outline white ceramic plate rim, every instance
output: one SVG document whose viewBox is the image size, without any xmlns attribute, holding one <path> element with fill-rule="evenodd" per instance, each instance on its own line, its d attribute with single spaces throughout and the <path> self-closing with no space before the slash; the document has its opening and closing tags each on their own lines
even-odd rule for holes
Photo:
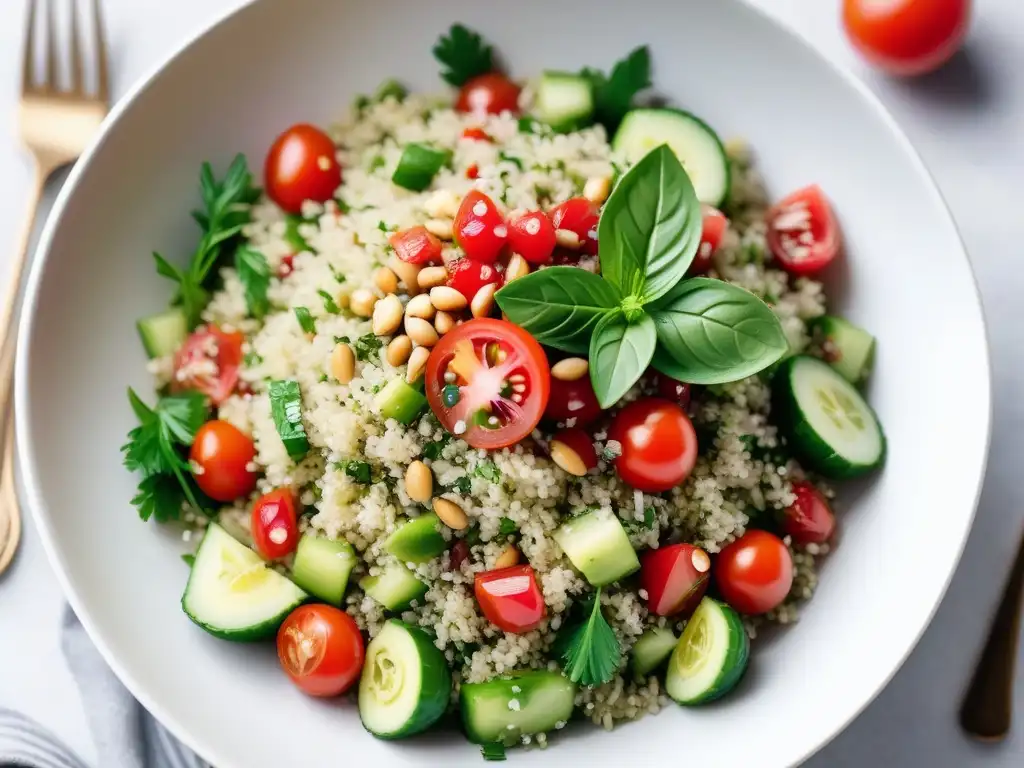
<svg viewBox="0 0 1024 768">
<path fill-rule="evenodd" d="M 27 281 L 19 328 L 15 380 L 17 447 L 29 509 L 40 530 L 45 551 L 66 597 L 101 654 L 121 681 L 149 712 L 185 744 L 214 765 L 228 766 L 235 763 L 227 756 L 221 755 L 213 745 L 198 743 L 184 725 L 167 711 L 120 663 L 104 641 L 104 634 L 81 607 L 83 603 L 73 580 L 56 552 L 51 520 L 43 507 L 38 475 L 30 457 L 35 455 L 28 419 L 32 394 L 27 382 L 28 348 L 19 341 L 31 338 L 40 286 L 55 233 L 61 222 L 67 201 L 75 192 L 82 173 L 121 117 L 170 65 L 187 54 L 198 40 L 263 0 L 242 0 L 239 5 L 224 12 L 209 25 L 199 30 L 136 82 L 114 106 L 95 142 L 76 163 L 56 200 L 43 229 Z M 915 148 L 889 111 L 861 80 L 818 50 L 786 23 L 748 0 L 739 0 L 748 8 L 777 26 L 797 44 L 813 51 L 816 57 L 853 87 L 893 134 L 957 234 L 958 243 L 968 263 L 974 298 L 981 320 L 984 344 L 984 381 L 976 395 L 984 398 L 984 452 L 975 484 L 973 505 L 961 531 L 955 558 L 944 577 L 944 583 L 922 626 L 900 656 L 899 662 L 882 678 L 869 696 L 861 701 L 850 701 L 839 722 L 823 737 L 811 743 L 800 757 L 799 762 L 807 760 L 843 731 L 883 690 L 903 665 L 932 621 L 955 573 L 974 520 L 986 472 L 991 436 L 992 409 L 989 335 L 979 288 L 967 251 L 948 206 L 931 173 Z"/>
</svg>

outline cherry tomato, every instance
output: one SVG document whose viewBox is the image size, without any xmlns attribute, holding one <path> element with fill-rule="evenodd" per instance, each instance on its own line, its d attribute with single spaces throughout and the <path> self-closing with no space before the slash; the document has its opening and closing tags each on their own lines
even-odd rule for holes
<svg viewBox="0 0 1024 768">
<path fill-rule="evenodd" d="M 359 678 L 364 661 L 365 651 L 363 638 L 355 622 L 347 613 L 331 605 L 316 604 L 300 606 L 285 619 L 277 634 L 277 651 L 280 664 L 293 683 L 306 693 L 318 697 L 332 697 L 345 693 Z"/>
<path fill-rule="evenodd" d="M 971 0 L 890 0 L 886 3 L 875 0 L 843 0 L 843 22 L 847 33 L 856 49 L 870 62 L 893 74 L 900 75 L 916 75 L 932 71 L 947 61 L 959 48 L 968 30 L 972 6 Z"/>
<path fill-rule="evenodd" d="M 825 497 L 810 483 L 803 481 L 793 482 L 793 491 L 797 499 L 785 512 L 783 529 L 799 544 L 824 543 L 830 539 L 835 529 L 836 520 Z"/>
<path fill-rule="evenodd" d="M 425 384 L 428 401 L 434 413 L 446 429 L 475 448 L 492 450 L 516 444 L 531 433 L 538 423 L 548 401 L 550 389 L 550 372 L 545 354 L 535 339 L 521 328 L 503 320 L 481 318 L 467 321 L 446 334 L 432 350 L 427 362 Z"/>
<path fill-rule="evenodd" d="M 441 262 L 442 245 L 440 240 L 422 226 L 416 226 L 409 229 L 394 233 L 389 239 L 390 243 L 399 259 L 410 264 L 424 265 L 434 262 Z"/>
<path fill-rule="evenodd" d="M 702 208 L 703 214 L 703 226 L 701 242 L 694 260 L 686 273 L 691 276 L 706 273 L 712 264 L 712 257 L 719 247 L 728 226 L 728 219 L 718 210 L 705 204 Z"/>
<path fill-rule="evenodd" d="M 657 398 L 648 398 L 635 401 L 622 408 L 616 415 L 609 430 L 609 440 L 619 441 L 621 453 L 614 463 L 621 478 L 634 488 L 650 493 L 667 491 L 683 482 L 693 470 L 697 457 L 697 437 L 691 421 L 683 409 L 677 404 Z"/>
<path fill-rule="evenodd" d="M 552 438 L 550 444 L 550 452 L 553 460 L 565 471 L 578 476 L 582 476 L 597 466 L 598 460 L 591 435 L 579 427 L 559 430 Z"/>
<path fill-rule="evenodd" d="M 213 420 L 204 424 L 196 433 L 190 452 L 190 459 L 200 470 L 193 473 L 196 483 L 205 494 L 214 500 L 227 503 L 246 496 L 256 487 L 257 475 L 248 468 L 256 455 L 253 440 L 229 422 L 221 420 Z"/>
<path fill-rule="evenodd" d="M 574 381 L 565 381 L 551 378 L 551 393 L 544 416 L 548 421 L 569 423 L 573 426 L 586 426 L 596 420 L 603 413 L 588 375 Z"/>
<path fill-rule="evenodd" d="M 250 522 L 251 533 L 255 549 L 263 557 L 268 560 L 280 559 L 294 552 L 297 546 L 299 537 L 294 493 L 287 489 L 278 489 L 259 497 L 252 510 Z"/>
<path fill-rule="evenodd" d="M 489 142 L 493 141 L 492 137 L 481 128 L 479 127 L 470 127 L 463 130 L 461 137 L 468 140 Z"/>
<path fill-rule="evenodd" d="M 794 192 L 769 210 L 767 217 L 768 230 L 767 239 L 771 250 L 783 269 L 795 275 L 808 275 L 819 271 L 832 262 L 839 252 L 841 241 L 839 229 L 829 203 L 820 187 L 812 185 Z"/>
<path fill-rule="evenodd" d="M 549 216 L 555 229 L 565 229 L 574 232 L 580 240 L 582 252 L 589 255 L 596 255 L 598 251 L 598 237 L 597 233 L 599 217 L 599 210 L 597 205 L 584 197 L 576 197 L 565 201 L 554 208 L 549 212 Z"/>
<path fill-rule="evenodd" d="M 467 257 L 478 262 L 491 264 L 497 260 L 508 240 L 508 228 L 501 213 L 490 197 L 478 190 L 471 190 L 462 201 L 454 220 L 454 232 L 457 243 L 465 252 Z"/>
<path fill-rule="evenodd" d="M 174 371 L 170 387 L 173 392 L 198 391 L 206 395 L 214 405 L 218 405 L 228 398 L 236 389 L 243 357 L 242 347 L 244 338 L 240 332 L 224 332 L 213 324 L 191 334 L 174 356 Z"/>
<path fill-rule="evenodd" d="M 551 263 L 556 244 L 555 228 L 548 216 L 540 211 L 532 211 L 517 216 L 509 221 L 508 242 L 513 252 L 520 254 L 530 264 L 547 264 Z"/>
<path fill-rule="evenodd" d="M 642 588 L 646 591 L 649 610 L 656 615 L 669 616 L 681 613 L 689 614 L 696 609 L 708 586 L 711 564 L 710 559 L 705 551 L 688 543 L 663 546 L 646 552 L 642 558 L 640 579 Z"/>
<path fill-rule="evenodd" d="M 277 275 L 279 279 L 283 279 L 291 275 L 294 270 L 294 262 L 295 254 L 287 254 L 282 258 L 277 271 Z"/>
<path fill-rule="evenodd" d="M 544 617 L 546 612 L 545 604 L 532 567 L 528 565 L 521 565 L 488 572 L 477 573 L 475 577 L 475 596 L 485 618 L 503 631 L 513 633 L 526 633 L 536 628 Z"/>
<path fill-rule="evenodd" d="M 656 372 L 656 384 L 659 396 L 666 400 L 676 403 L 685 410 L 688 407 L 691 400 L 691 385 L 677 380 L 660 372 Z"/>
<path fill-rule="evenodd" d="M 447 285 L 459 291 L 470 303 L 476 294 L 484 285 L 501 283 L 501 274 L 491 265 L 464 258 L 462 258 L 448 264 L 448 270 Z"/>
<path fill-rule="evenodd" d="M 518 104 L 521 88 L 503 74 L 494 72 L 474 77 L 462 86 L 456 104 L 456 109 L 461 112 L 476 114 L 499 114 L 505 111 L 518 114 Z"/>
<path fill-rule="evenodd" d="M 780 538 L 765 531 L 751 530 L 719 552 L 715 566 L 716 583 L 722 595 L 729 604 L 739 612 L 747 614 L 759 614 L 767 612 L 781 604 L 788 594 L 792 585 L 794 574 L 793 562 L 789 551 Z"/>
<path fill-rule="evenodd" d="M 298 124 L 288 129 L 275 140 L 266 158 L 264 174 L 265 185 L 268 196 L 285 211 L 297 214 L 301 213 L 302 203 L 307 200 L 322 202 L 330 200 L 341 183 L 342 171 L 336 157 L 336 150 L 333 142 L 327 134 L 312 125 Z"/>
<path fill-rule="evenodd" d="M 479 166 L 474 163 L 467 167 L 465 174 L 468 179 L 474 180 L 479 177 Z"/>
</svg>

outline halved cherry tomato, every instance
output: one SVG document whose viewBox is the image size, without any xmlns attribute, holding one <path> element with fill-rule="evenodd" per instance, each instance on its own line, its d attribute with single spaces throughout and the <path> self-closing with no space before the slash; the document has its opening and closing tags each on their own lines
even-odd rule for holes
<svg viewBox="0 0 1024 768">
<path fill-rule="evenodd" d="M 252 508 L 250 523 L 251 533 L 255 549 L 263 557 L 268 560 L 280 559 L 294 552 L 297 546 L 299 537 L 295 499 L 293 493 L 288 489 L 277 489 L 260 497 Z"/>
<path fill-rule="evenodd" d="M 476 448 L 492 450 L 515 444 L 529 435 L 536 426 L 547 404 L 550 390 L 550 372 L 545 354 L 535 339 L 521 328 L 503 320 L 481 318 L 468 321 L 447 333 L 433 349 L 427 361 L 425 384 L 428 401 L 435 415 L 447 430 Z"/>
<path fill-rule="evenodd" d="M 463 130 L 461 138 L 476 141 L 492 142 L 493 138 L 480 127 L 470 127 Z"/>
<path fill-rule="evenodd" d="M 839 252 L 841 241 L 838 225 L 828 200 L 819 186 L 812 185 L 794 192 L 769 210 L 767 217 L 767 240 L 772 252 L 782 268 L 794 275 L 808 275 L 819 271 L 832 262 Z"/>
<path fill-rule="evenodd" d="M 552 458 L 562 469 L 571 474 L 582 476 L 597 466 L 598 460 L 591 435 L 582 429 L 578 428 L 561 429 L 553 435 L 550 444 L 550 451 Z"/>
<path fill-rule="evenodd" d="M 598 234 L 599 210 L 597 205 L 582 196 L 569 199 L 553 208 L 548 214 L 555 229 L 564 229 L 574 232 L 580 240 L 582 252 L 589 255 L 596 255 L 598 251 Z"/>
<path fill-rule="evenodd" d="M 487 620 L 504 631 L 512 633 L 524 633 L 535 629 L 545 616 L 546 607 L 532 567 L 527 564 L 487 572 L 477 573 L 475 577 L 475 595 L 481 611 Z"/>
<path fill-rule="evenodd" d="M 282 258 L 277 271 L 277 275 L 279 279 L 283 279 L 291 275 L 294 270 L 294 262 L 295 254 L 287 254 Z"/>
<path fill-rule="evenodd" d="M 678 404 L 657 398 L 646 398 L 628 404 L 617 413 L 609 430 L 608 439 L 619 442 L 621 453 L 614 463 L 621 478 L 634 488 L 650 493 L 667 491 L 683 482 L 694 469 L 698 450 L 696 432 L 686 413 Z"/>
<path fill-rule="evenodd" d="M 766 531 L 751 530 L 719 552 L 715 565 L 716 584 L 725 600 L 739 612 L 747 614 L 759 614 L 767 612 L 781 604 L 788 594 L 792 585 L 794 573 L 792 558 L 789 551 L 780 538 Z"/>
<path fill-rule="evenodd" d="M 500 284 L 502 279 L 501 275 L 492 265 L 479 262 L 466 258 L 462 258 L 448 264 L 448 270 L 447 285 L 459 291 L 469 303 L 483 286 L 490 284 Z"/>
<path fill-rule="evenodd" d="M 293 683 L 306 693 L 318 697 L 333 697 L 344 693 L 358 680 L 364 662 L 365 650 L 363 638 L 354 620 L 344 611 L 330 605 L 316 604 L 300 606 L 285 619 L 277 634 L 277 651 L 280 664 Z"/>
<path fill-rule="evenodd" d="M 336 149 L 332 140 L 327 134 L 314 126 L 306 124 L 298 124 L 288 129 L 277 138 L 269 150 L 265 163 L 264 174 L 267 195 L 286 212 L 300 214 L 304 200 L 323 202 L 330 200 L 341 183 L 342 171 L 336 157 Z"/>
<path fill-rule="evenodd" d="M 884 2 L 877 0 L 843 0 L 843 22 L 847 33 L 855 47 L 866 59 L 885 70 L 896 75 L 916 75 L 932 71 L 947 61 L 959 48 L 968 30 L 972 7 L 972 0 L 904 0 Z"/>
<path fill-rule="evenodd" d="M 174 356 L 174 371 L 170 386 L 172 392 L 197 391 L 209 397 L 213 405 L 219 405 L 235 391 L 239 378 L 239 371 L 243 358 L 242 348 L 244 337 L 240 332 L 225 332 L 215 325 L 210 325 L 192 333 Z"/>
<path fill-rule="evenodd" d="M 796 480 L 793 484 L 793 491 L 797 498 L 795 502 L 785 510 L 783 528 L 798 544 L 823 543 L 830 539 L 835 529 L 836 523 L 835 517 L 826 499 L 821 492 L 810 483 Z"/>
<path fill-rule="evenodd" d="M 508 228 L 501 213 L 491 198 L 479 190 L 471 190 L 462 201 L 454 220 L 454 233 L 457 244 L 465 251 L 467 257 L 475 261 L 491 264 L 497 260 L 508 240 Z"/>
<path fill-rule="evenodd" d="M 555 422 L 566 423 L 572 426 L 586 426 L 596 420 L 603 412 L 596 396 L 589 376 L 584 376 L 574 381 L 567 381 L 551 378 L 551 393 L 544 415 L 545 419 Z"/>
<path fill-rule="evenodd" d="M 670 616 L 682 613 L 688 614 L 695 610 L 707 589 L 711 566 L 710 559 L 705 551 L 691 544 L 682 543 L 660 547 L 646 552 L 641 561 L 641 586 L 646 591 L 649 610 L 656 615 Z"/>
<path fill-rule="evenodd" d="M 509 221 L 508 242 L 513 252 L 519 254 L 530 264 L 550 264 L 556 245 L 555 228 L 548 216 L 540 211 L 532 211 L 514 217 Z"/>
<path fill-rule="evenodd" d="M 456 104 L 456 109 L 461 112 L 476 114 L 499 114 L 507 110 L 514 114 L 518 112 L 518 104 L 521 88 L 502 73 L 493 72 L 472 78 L 462 86 Z"/>
<path fill-rule="evenodd" d="M 442 252 L 442 244 L 440 240 L 423 226 L 415 226 L 409 229 L 397 232 L 390 236 L 389 242 L 394 249 L 398 258 L 407 263 L 422 265 L 440 261 Z"/>
<path fill-rule="evenodd" d="M 716 209 L 705 204 L 702 208 L 703 214 L 703 225 L 701 242 L 696 255 L 687 273 L 692 276 L 702 274 L 712 266 L 712 257 L 719 247 L 728 226 L 728 220 L 725 215 Z"/>
<path fill-rule="evenodd" d="M 200 489 L 213 500 L 227 503 L 248 495 L 256 487 L 257 475 L 248 468 L 256 455 L 253 440 L 229 422 L 221 420 L 213 420 L 204 424 L 196 433 L 190 452 L 190 460 L 197 468 L 193 475 Z"/>
</svg>

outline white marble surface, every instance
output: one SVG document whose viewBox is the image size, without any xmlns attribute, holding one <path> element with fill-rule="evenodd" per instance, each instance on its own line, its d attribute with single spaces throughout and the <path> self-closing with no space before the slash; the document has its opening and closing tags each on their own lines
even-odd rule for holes
<svg viewBox="0 0 1024 768">
<path fill-rule="evenodd" d="M 1024 241 L 1024 138 L 1024 5 L 1018 0 L 976 0 L 977 14 L 965 53 L 939 74 L 913 83 L 891 81 L 867 69 L 847 47 L 838 23 L 837 3 L 817 0 L 755 0 L 800 31 L 829 56 L 859 72 L 895 114 L 928 162 L 953 210 L 973 258 L 983 295 L 994 352 L 995 422 L 989 473 L 978 517 L 959 571 L 935 620 L 916 651 L 891 684 L 856 722 L 808 764 L 816 767 L 889 766 L 956 768 L 971 765 L 1007 768 L 1024 764 L 1024 678 L 1017 674 L 1017 731 L 1002 745 L 980 746 L 963 739 L 955 723 L 958 703 L 993 610 L 1021 528 L 1023 495 L 1015 482 L 1024 448 L 1024 407 L 1017 395 L 1024 372 L 1020 354 L 1024 332 L 1019 296 L 1024 293 L 1021 245 Z M 21 553 L 12 572 L 0 582 L 0 705 L 15 707 L 43 721 L 88 759 L 94 754 L 76 690 L 59 653 L 58 632 L 63 598 L 30 520 Z M 105 0 L 112 51 L 115 95 L 119 95 L 194 32 L 240 0 Z M 13 241 L 29 184 L 28 166 L 17 144 L 15 112 L 24 6 L 22 0 L 4 0 L 0 5 L 0 149 L 0 243 Z M 6 258 L 0 247 L 0 279 L 6 279 Z M 892 586 L 907 591 L 907 600 L 913 599 L 913 584 Z M 942 525 L 942 510 L 933 510 L 934 525 Z M 907 343 L 931 343 L 935 340 L 909 339 Z"/>
</svg>

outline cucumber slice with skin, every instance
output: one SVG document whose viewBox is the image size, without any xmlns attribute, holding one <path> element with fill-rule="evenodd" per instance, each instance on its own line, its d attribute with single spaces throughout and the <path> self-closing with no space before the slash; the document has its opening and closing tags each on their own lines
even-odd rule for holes
<svg viewBox="0 0 1024 768">
<path fill-rule="evenodd" d="M 671 657 L 666 678 L 666 692 L 678 703 L 689 706 L 713 701 L 729 692 L 740 680 L 748 665 L 750 645 L 748 637 L 737 612 L 730 607 L 705 596 L 688 623 Z"/>
<path fill-rule="evenodd" d="M 426 190 L 439 170 L 450 161 L 452 154 L 449 150 L 439 150 L 422 144 L 410 143 L 405 146 L 401 157 L 392 177 L 393 183 L 409 190 L 419 192 Z"/>
<path fill-rule="evenodd" d="M 290 457 L 297 462 L 305 456 L 309 449 L 308 439 L 302 419 L 302 411 L 301 392 L 297 380 L 272 380 L 268 387 L 272 416 L 278 433 Z"/>
<path fill-rule="evenodd" d="M 357 559 L 351 544 L 343 540 L 332 540 L 307 533 L 301 537 L 297 547 L 292 568 L 292 579 L 297 585 L 318 598 L 336 606 L 341 606 L 348 583 L 349 577 Z"/>
<path fill-rule="evenodd" d="M 795 356 L 785 361 L 776 373 L 772 381 L 774 419 L 789 439 L 790 444 L 807 466 L 832 479 L 845 479 L 862 475 L 882 465 L 886 451 L 886 441 L 876 415 L 856 388 L 825 362 L 808 356 Z"/>
<path fill-rule="evenodd" d="M 381 739 L 399 739 L 424 731 L 444 715 L 450 699 L 452 683 L 451 674 L 444 656 L 424 631 L 393 619 L 388 621 L 367 647 L 358 693 L 358 706 L 362 725 L 370 732 Z"/>
<path fill-rule="evenodd" d="M 542 76 L 537 86 L 535 115 L 537 119 L 547 124 L 554 130 L 560 132 L 569 132 L 584 127 L 592 122 L 595 109 L 593 86 L 586 77 L 572 73 L 547 71 Z"/>
<path fill-rule="evenodd" d="M 390 611 L 401 611 L 409 608 L 412 602 L 421 598 L 427 593 L 428 586 L 422 582 L 404 565 L 400 563 L 389 563 L 381 575 L 364 577 L 359 583 L 360 587 L 371 597 Z"/>
<path fill-rule="evenodd" d="M 668 108 L 640 108 L 627 113 L 613 140 L 613 149 L 622 154 L 631 163 L 635 163 L 656 147 L 666 143 L 677 156 L 691 180 L 699 201 L 720 209 L 728 198 L 730 185 L 729 165 L 726 153 L 719 137 L 706 123 L 690 113 Z"/>
<path fill-rule="evenodd" d="M 447 549 L 447 542 L 441 534 L 441 522 L 435 513 L 429 513 L 407 521 L 388 537 L 384 545 L 386 550 L 402 562 L 426 562 L 439 555 Z"/>
<path fill-rule="evenodd" d="M 828 363 L 847 380 L 856 385 L 866 380 L 870 373 L 874 358 L 875 338 L 868 332 L 840 317 L 826 315 L 812 321 L 811 326 L 813 332 L 820 340 Z"/>
<path fill-rule="evenodd" d="M 576 568 L 581 571 L 591 585 L 596 587 L 612 583 L 639 570 L 640 564 L 636 554 L 620 521 L 610 510 L 604 509 L 584 514 L 568 521 L 555 531 L 553 537 Z"/>
<path fill-rule="evenodd" d="M 649 627 L 641 636 L 634 645 L 631 652 L 633 670 L 636 676 L 641 678 L 646 677 L 658 669 L 670 657 L 678 642 L 678 638 L 670 629 L 662 627 Z"/>
<path fill-rule="evenodd" d="M 259 555 L 233 538 L 217 524 L 210 523 L 198 550 L 182 600 L 182 608 L 192 621 L 211 634 L 224 639 L 236 641 L 252 641 L 272 637 L 286 617 L 307 599 L 307 594 L 285 577 L 268 567 Z"/>
<path fill-rule="evenodd" d="M 479 744 L 500 742 L 509 745 L 519 743 L 521 736 L 550 732 L 568 721 L 572 715 L 577 686 L 559 672 L 544 670 L 534 670 L 505 675 L 483 683 L 463 683 L 460 689 L 460 706 L 463 724 L 469 741 Z"/>
<path fill-rule="evenodd" d="M 147 355 L 152 359 L 169 355 L 177 351 L 189 335 L 188 322 L 184 312 L 177 308 L 173 308 L 164 312 L 137 320 L 137 328 Z"/>
<path fill-rule="evenodd" d="M 427 405 L 427 400 L 421 391 L 408 384 L 401 378 L 395 378 L 376 394 L 375 402 L 383 419 L 394 419 L 403 424 L 409 424 L 419 416 Z"/>
</svg>

